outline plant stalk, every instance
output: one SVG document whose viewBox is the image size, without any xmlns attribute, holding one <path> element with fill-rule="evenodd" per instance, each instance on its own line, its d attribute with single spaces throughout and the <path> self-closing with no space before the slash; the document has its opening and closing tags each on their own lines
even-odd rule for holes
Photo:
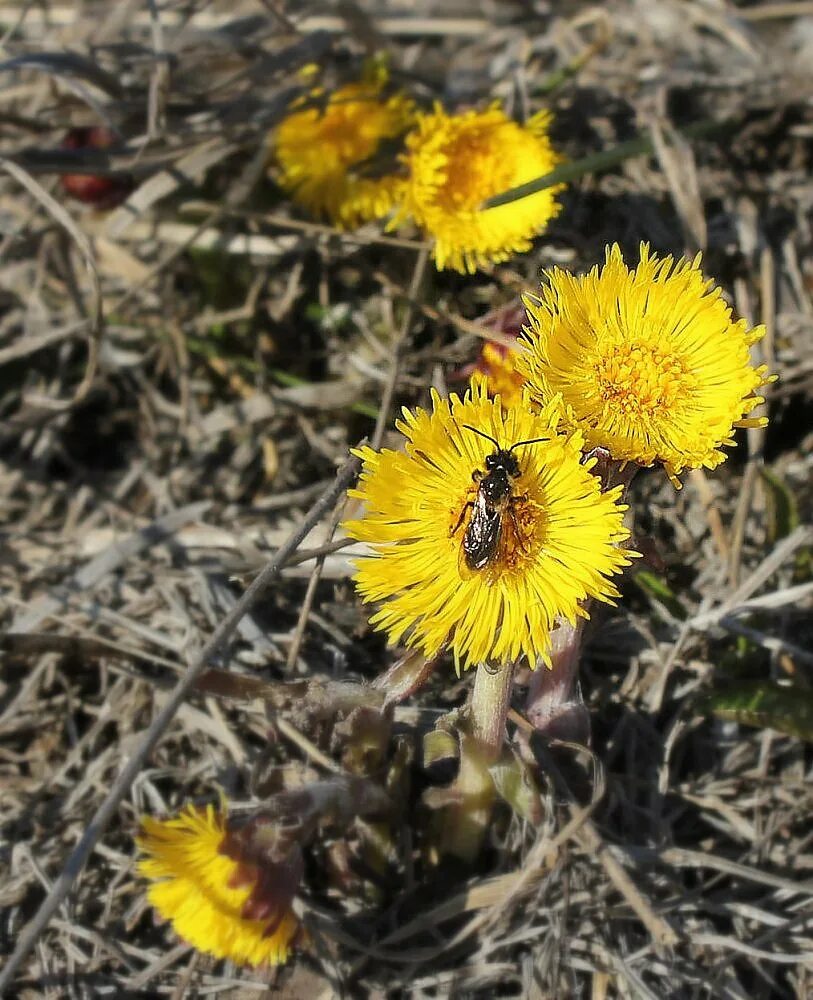
<svg viewBox="0 0 813 1000">
<path fill-rule="evenodd" d="M 589 714 L 582 700 L 578 682 L 578 677 L 584 622 L 580 618 L 574 626 L 560 618 L 558 626 L 551 634 L 551 668 L 546 668 L 544 664 L 539 664 L 530 681 L 526 699 L 526 717 L 536 730 L 550 739 L 555 739 L 587 745 L 590 735 L 590 723 Z"/>
<path fill-rule="evenodd" d="M 496 792 L 489 768 L 500 759 L 504 743 L 506 719 L 511 700 L 515 663 L 506 663 L 496 669 L 482 662 L 477 668 L 471 699 L 468 710 L 468 726 L 460 733 L 460 766 L 454 789 L 457 800 L 444 811 L 443 822 L 442 851 L 455 855 L 468 862 L 473 861 L 481 850 L 491 819 Z"/>
<path fill-rule="evenodd" d="M 471 722 L 471 735 L 481 749 L 484 757 L 490 757 L 490 764 L 499 758 L 504 739 L 506 719 L 510 702 L 515 665 L 509 662 L 496 669 L 481 663 L 477 667 L 469 710 Z"/>
</svg>

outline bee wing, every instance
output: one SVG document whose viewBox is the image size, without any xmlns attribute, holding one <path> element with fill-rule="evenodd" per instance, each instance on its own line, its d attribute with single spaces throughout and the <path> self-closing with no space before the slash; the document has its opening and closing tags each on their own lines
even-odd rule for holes
<svg viewBox="0 0 813 1000">
<path fill-rule="evenodd" d="M 478 495 L 464 536 L 461 550 L 467 567 L 471 570 L 478 570 L 486 566 L 496 552 L 500 536 L 502 516 L 500 511 L 488 505 L 482 495 Z"/>
</svg>

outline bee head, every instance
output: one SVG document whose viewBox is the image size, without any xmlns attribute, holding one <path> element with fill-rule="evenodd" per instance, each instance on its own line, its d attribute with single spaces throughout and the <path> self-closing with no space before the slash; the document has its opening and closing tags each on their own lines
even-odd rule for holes
<svg viewBox="0 0 813 1000">
<path fill-rule="evenodd" d="M 508 476 L 515 478 L 520 475 L 520 469 L 518 461 L 513 453 L 516 448 L 527 445 L 549 440 L 548 436 L 524 440 L 515 443 L 508 448 L 501 447 L 498 441 L 490 435 L 468 424 L 463 424 L 464 428 L 490 441 L 495 447 L 495 451 L 484 458 L 486 469 L 490 472 L 500 469 Z"/>
<path fill-rule="evenodd" d="M 516 479 L 520 474 L 520 469 L 518 460 L 514 454 L 510 451 L 506 451 L 504 454 L 503 464 L 509 476 Z"/>
<path fill-rule="evenodd" d="M 517 458 L 512 454 L 510 450 L 500 448 L 485 458 L 485 466 L 488 471 L 493 471 L 497 469 L 501 469 L 509 476 L 513 478 L 519 476 L 520 472 L 519 464 Z"/>
</svg>

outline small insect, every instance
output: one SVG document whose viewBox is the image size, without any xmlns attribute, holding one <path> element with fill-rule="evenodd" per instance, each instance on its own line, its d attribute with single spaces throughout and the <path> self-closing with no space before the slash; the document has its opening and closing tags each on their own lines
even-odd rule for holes
<svg viewBox="0 0 813 1000">
<path fill-rule="evenodd" d="M 449 535 L 454 535 L 459 529 L 469 508 L 473 510 L 463 537 L 462 550 L 466 565 L 471 571 L 485 568 L 496 554 L 501 536 L 504 515 L 511 518 L 518 541 L 520 537 L 513 507 L 527 497 L 515 495 L 512 481 L 520 475 L 519 462 L 512 452 L 520 446 L 548 440 L 545 438 L 537 438 L 516 442 L 508 448 L 503 448 L 493 437 L 470 425 L 462 426 L 488 440 L 495 446 L 495 451 L 485 458 L 486 472 L 476 468 L 471 476 L 478 485 L 476 499 L 466 503 L 455 526 Z"/>
</svg>

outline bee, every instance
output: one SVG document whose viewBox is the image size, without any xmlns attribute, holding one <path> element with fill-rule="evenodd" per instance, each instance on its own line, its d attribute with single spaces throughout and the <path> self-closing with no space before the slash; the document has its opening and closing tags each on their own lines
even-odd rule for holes
<svg viewBox="0 0 813 1000">
<path fill-rule="evenodd" d="M 498 548 L 505 516 L 511 518 L 517 539 L 520 538 L 514 510 L 514 506 L 528 497 L 515 494 L 512 481 L 520 475 L 519 462 L 513 453 L 518 447 L 547 440 L 547 438 L 537 438 L 516 442 L 508 448 L 503 448 L 493 437 L 470 425 L 462 426 L 490 441 L 496 450 L 485 458 L 485 471 L 476 468 L 471 477 L 478 485 L 476 498 L 466 503 L 450 536 L 456 534 L 463 522 L 467 510 L 472 510 L 469 522 L 463 536 L 462 551 L 466 565 L 471 570 L 482 570 L 493 560 Z"/>
</svg>

